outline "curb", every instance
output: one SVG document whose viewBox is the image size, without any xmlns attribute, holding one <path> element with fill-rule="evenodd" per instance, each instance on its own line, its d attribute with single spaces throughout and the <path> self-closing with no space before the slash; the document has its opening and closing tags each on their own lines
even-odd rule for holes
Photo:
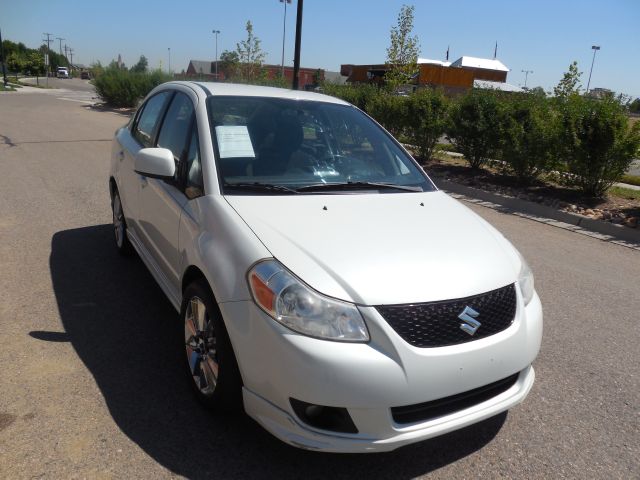
<svg viewBox="0 0 640 480">
<path fill-rule="evenodd" d="M 450 194 L 457 199 L 494 209 L 504 213 L 508 213 L 588 236 L 620 245 L 640 251 L 640 230 L 626 227 L 558 210 L 548 206 L 522 200 L 517 198 L 505 196 L 452 182 L 439 177 L 431 177 L 438 188 Z"/>
</svg>

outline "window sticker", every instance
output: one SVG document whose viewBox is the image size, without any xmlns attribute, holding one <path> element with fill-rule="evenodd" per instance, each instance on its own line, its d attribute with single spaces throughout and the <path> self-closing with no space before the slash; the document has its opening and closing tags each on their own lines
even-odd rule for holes
<svg viewBox="0 0 640 480">
<path fill-rule="evenodd" d="M 247 126 L 217 126 L 215 127 L 219 150 L 220 158 L 235 158 L 244 157 L 255 158 L 255 154 Z"/>
</svg>

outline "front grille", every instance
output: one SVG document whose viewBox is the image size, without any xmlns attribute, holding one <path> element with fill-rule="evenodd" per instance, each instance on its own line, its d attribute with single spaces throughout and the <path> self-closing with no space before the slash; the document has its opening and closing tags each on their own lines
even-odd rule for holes
<svg viewBox="0 0 640 480">
<path fill-rule="evenodd" d="M 486 401 L 497 396 L 512 387 L 516 382 L 519 374 L 517 373 L 509 377 L 487 385 L 465 392 L 447 397 L 419 404 L 391 408 L 392 416 L 395 423 L 400 424 L 407 424 L 428 421 L 440 417 L 452 414 Z"/>
<path fill-rule="evenodd" d="M 417 304 L 387 305 L 374 307 L 389 324 L 405 341 L 414 346 L 423 348 L 448 346 L 467 342 L 492 335 L 508 328 L 514 320 L 516 309 L 516 297 L 515 286 L 512 284 L 505 287 L 482 294 L 460 299 L 433 302 Z M 458 317 L 468 305 L 479 314 L 475 319 L 481 324 L 472 336 L 460 328 L 464 321 Z"/>
</svg>

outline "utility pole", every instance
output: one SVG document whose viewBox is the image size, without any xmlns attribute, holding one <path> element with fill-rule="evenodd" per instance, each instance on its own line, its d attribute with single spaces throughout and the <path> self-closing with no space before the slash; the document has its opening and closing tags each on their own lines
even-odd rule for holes
<svg viewBox="0 0 640 480">
<path fill-rule="evenodd" d="M 596 53 L 599 49 L 600 51 L 600 46 L 593 45 L 591 48 L 594 50 L 591 67 L 588 82 L 586 91 L 585 95 L 589 93 L 589 89 L 591 77 L 595 60 Z"/>
<path fill-rule="evenodd" d="M 217 82 L 219 78 L 218 75 L 218 34 L 221 34 L 220 30 L 215 30 L 215 29 L 211 31 L 215 36 L 215 77 Z"/>
<path fill-rule="evenodd" d="M 525 90 L 527 88 L 527 84 L 528 74 L 531 73 L 531 74 L 534 73 L 532 70 L 521 70 L 522 73 L 525 73 L 525 77 L 524 88 Z"/>
<path fill-rule="evenodd" d="M 70 62 L 70 74 L 73 69 L 73 49 L 71 48 L 69 48 Z"/>
<path fill-rule="evenodd" d="M 293 90 L 297 90 L 299 86 L 300 53 L 301 41 L 302 26 L 303 4 L 303 0 L 298 0 L 297 10 L 296 27 L 295 45 L 294 62 L 294 66 L 292 88 Z"/>
<path fill-rule="evenodd" d="M 2 40 L 1 29 L 0 32 L 0 64 L 2 67 L 3 76 L 3 80 L 5 88 L 6 88 L 8 81 L 7 83 L 6 70 L 6 65 L 3 47 L 2 44 Z"/>
<path fill-rule="evenodd" d="M 168 47 L 168 72 L 170 75 L 171 71 L 171 49 L 172 48 Z"/>
<path fill-rule="evenodd" d="M 48 58 L 51 51 L 50 46 L 52 33 L 51 33 L 46 32 L 42 34 L 47 36 L 46 40 L 44 39 L 42 40 L 47 42 L 47 58 Z M 47 70 L 46 85 L 48 89 L 48 80 L 50 75 L 51 69 L 50 63 L 51 65 L 50 58 L 47 66 Z"/>
<path fill-rule="evenodd" d="M 284 63 L 285 49 L 286 27 L 286 22 L 287 4 L 290 4 L 292 0 L 278 0 L 281 2 L 279 3 L 284 3 L 284 10 L 283 29 L 282 52 L 281 77 L 284 78 Z"/>
<path fill-rule="evenodd" d="M 66 39 L 65 38 L 57 37 L 55 38 L 59 40 L 59 53 L 62 57 L 62 41 Z"/>
</svg>

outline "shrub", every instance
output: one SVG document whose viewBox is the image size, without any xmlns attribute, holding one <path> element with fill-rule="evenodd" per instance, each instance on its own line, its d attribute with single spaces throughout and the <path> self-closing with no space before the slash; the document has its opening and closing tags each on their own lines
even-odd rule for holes
<svg viewBox="0 0 640 480">
<path fill-rule="evenodd" d="M 559 140 L 569 171 L 575 175 L 574 182 L 587 196 L 601 197 L 611 185 L 621 178 L 640 149 L 640 124 L 630 127 L 623 106 L 613 98 L 606 98 L 598 100 L 573 94 L 560 105 L 562 125 Z"/>
<path fill-rule="evenodd" d="M 115 67 L 108 67 L 104 71 L 93 80 L 97 93 L 103 101 L 114 107 L 135 107 L 138 101 L 158 85 L 170 79 L 169 75 L 165 74 L 158 70 L 147 73 L 137 73 Z"/>
<path fill-rule="evenodd" d="M 418 147 L 418 154 L 423 161 L 429 161 L 436 146 L 437 140 L 444 134 L 446 126 L 448 109 L 448 102 L 441 91 L 427 88 L 420 90 L 408 97 L 407 107 L 407 134 L 409 141 Z"/>
<path fill-rule="evenodd" d="M 452 105 L 446 132 L 457 148 L 465 157 L 472 168 L 478 169 L 493 155 L 499 150 L 501 135 L 500 129 L 501 125 L 500 115 L 502 108 L 496 92 L 485 90 L 477 90 L 473 89 Z"/>
<path fill-rule="evenodd" d="M 377 86 L 368 84 L 356 85 L 341 85 L 329 82 L 327 82 L 322 85 L 323 90 L 325 94 L 340 98 L 356 106 L 362 110 L 368 113 L 368 107 L 374 97 L 381 95 L 382 94 Z"/>
<path fill-rule="evenodd" d="M 369 96 L 367 107 L 368 113 L 395 137 L 399 137 L 404 136 L 404 133 L 408 126 L 409 115 L 408 117 L 409 98 L 381 92 L 380 94 Z"/>
<path fill-rule="evenodd" d="M 520 183 L 527 184 L 537 177 L 542 171 L 550 167 L 554 157 L 553 153 L 556 143 L 556 123 L 548 102 L 544 97 L 528 94 L 513 94 L 509 99 L 505 99 L 505 106 L 502 118 L 501 156 L 508 166 L 509 170 L 514 173 Z"/>
</svg>

